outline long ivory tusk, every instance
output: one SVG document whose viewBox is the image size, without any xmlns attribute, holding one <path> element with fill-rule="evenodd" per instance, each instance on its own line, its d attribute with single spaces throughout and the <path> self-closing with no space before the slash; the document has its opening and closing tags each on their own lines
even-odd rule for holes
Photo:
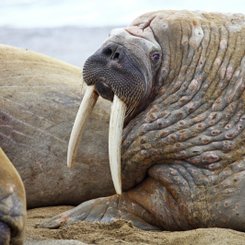
<svg viewBox="0 0 245 245">
<path fill-rule="evenodd" d="M 86 90 L 85 94 L 78 111 L 76 117 L 72 130 L 70 138 L 68 145 L 67 160 L 67 165 L 68 167 L 72 167 L 73 160 L 76 154 L 77 147 L 81 136 L 83 132 L 86 122 L 98 98 L 98 94 L 95 91 L 94 86 L 88 86 Z"/>
<path fill-rule="evenodd" d="M 113 184 L 117 194 L 121 194 L 122 192 L 121 181 L 121 148 L 122 134 L 123 126 L 126 110 L 126 104 L 122 101 L 115 95 L 114 96 L 113 103 L 111 108 L 111 112 L 109 130 L 109 157 L 110 167 Z"/>
</svg>

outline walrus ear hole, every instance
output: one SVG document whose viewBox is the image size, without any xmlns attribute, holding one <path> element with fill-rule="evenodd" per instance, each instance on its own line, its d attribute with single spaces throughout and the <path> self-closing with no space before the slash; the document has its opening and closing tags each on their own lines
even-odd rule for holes
<svg viewBox="0 0 245 245">
<path fill-rule="evenodd" d="M 154 52 L 152 53 L 151 54 L 151 59 L 155 64 L 159 62 L 157 61 L 159 61 L 161 56 L 159 52 Z"/>
</svg>

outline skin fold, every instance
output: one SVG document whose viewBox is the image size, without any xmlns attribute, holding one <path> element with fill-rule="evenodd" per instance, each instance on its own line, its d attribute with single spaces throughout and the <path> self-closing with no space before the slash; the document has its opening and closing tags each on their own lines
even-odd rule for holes
<svg viewBox="0 0 245 245">
<path fill-rule="evenodd" d="M 23 245 L 24 228 L 26 219 L 26 199 L 24 186 L 22 181 L 18 173 L 1 148 L 0 149 L 0 243 L 4 245 L 12 244 L 15 245 Z"/>
<path fill-rule="evenodd" d="M 114 93 L 127 105 L 127 110 L 121 148 L 123 194 L 91 200 L 44 223 L 40 226 L 52 228 L 82 220 L 108 222 L 121 218 L 130 220 L 138 227 L 145 229 L 184 230 L 201 227 L 225 227 L 245 231 L 245 162 L 244 158 L 245 98 L 245 17 L 239 14 L 229 15 L 183 11 L 159 11 L 146 14 L 136 19 L 131 26 L 121 30 L 114 31 L 97 52 L 89 58 L 85 64 L 83 73 L 85 82 L 90 86 L 94 85 L 98 94 L 103 97 L 112 100 Z M 140 94 L 140 98 L 135 100 L 136 94 Z"/>
</svg>

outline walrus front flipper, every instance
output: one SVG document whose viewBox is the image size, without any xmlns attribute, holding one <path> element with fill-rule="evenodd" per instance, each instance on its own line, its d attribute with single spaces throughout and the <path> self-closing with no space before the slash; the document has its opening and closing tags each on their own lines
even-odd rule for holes
<svg viewBox="0 0 245 245">
<path fill-rule="evenodd" d="M 4 223 L 0 222 L 0 240 L 1 244 L 6 245 L 10 244 L 10 236 L 11 232 L 9 226 Z"/>
<path fill-rule="evenodd" d="M 117 220 L 126 220 L 132 223 L 135 227 L 146 230 L 158 230 L 158 228 L 153 225 L 153 217 L 145 210 L 139 205 L 131 201 L 126 193 L 121 194 L 123 195 L 116 195 L 95 199 L 85 202 L 74 208 L 56 216 L 38 225 L 38 227 L 54 229 L 62 226 L 67 225 L 81 221 L 96 222 L 107 223 L 111 223 Z"/>
<path fill-rule="evenodd" d="M 26 217 L 26 204 L 25 191 L 24 186 L 20 177 L 18 173 L 12 164 L 4 153 L 0 147 L 0 244 L 6 244 L 19 245 L 23 244 L 23 233 Z"/>
</svg>

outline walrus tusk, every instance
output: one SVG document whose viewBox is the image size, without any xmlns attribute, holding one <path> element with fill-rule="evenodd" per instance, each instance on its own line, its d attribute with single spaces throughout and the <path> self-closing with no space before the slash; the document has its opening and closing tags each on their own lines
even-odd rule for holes
<svg viewBox="0 0 245 245">
<path fill-rule="evenodd" d="M 88 86 L 86 90 L 85 94 L 78 111 L 76 117 L 72 130 L 70 138 L 68 145 L 67 160 L 67 165 L 68 167 L 72 167 L 73 160 L 76 154 L 76 152 L 79 140 L 83 132 L 84 127 L 88 118 L 88 117 L 92 111 L 98 98 L 98 94 L 95 91 L 94 86 Z"/>
<path fill-rule="evenodd" d="M 110 121 L 109 128 L 109 160 L 112 179 L 114 186 L 115 189 L 117 194 L 121 194 L 122 192 L 121 181 L 121 149 L 122 133 L 124 121 L 126 110 L 126 104 L 122 101 L 115 95 L 114 96 L 113 103 L 111 109 Z"/>
</svg>

